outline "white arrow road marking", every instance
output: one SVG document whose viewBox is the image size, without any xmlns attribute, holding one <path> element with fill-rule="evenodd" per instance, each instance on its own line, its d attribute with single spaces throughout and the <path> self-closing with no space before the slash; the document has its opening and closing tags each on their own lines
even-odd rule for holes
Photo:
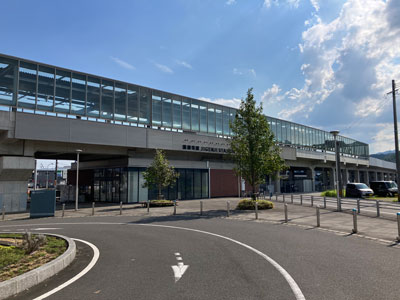
<svg viewBox="0 0 400 300">
<path fill-rule="evenodd" d="M 173 265 L 175 266 L 171 266 L 174 272 L 175 283 L 176 282 L 183 276 L 183 275 L 187 269 L 188 269 L 189 265 Z"/>
<path fill-rule="evenodd" d="M 174 273 L 175 283 L 182 277 L 187 269 L 188 269 L 189 265 L 184 265 L 183 260 L 182 262 L 182 257 L 180 257 L 180 253 L 175 253 L 176 258 L 178 261 L 177 265 L 175 265 L 171 266 L 173 270 Z"/>
</svg>

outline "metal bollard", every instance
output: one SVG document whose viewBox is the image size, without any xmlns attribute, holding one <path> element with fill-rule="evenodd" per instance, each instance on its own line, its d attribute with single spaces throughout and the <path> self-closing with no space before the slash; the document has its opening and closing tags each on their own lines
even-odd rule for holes
<svg viewBox="0 0 400 300">
<path fill-rule="evenodd" d="M 255 218 L 257 221 L 258 217 L 258 203 L 256 200 L 255 205 Z"/>
<path fill-rule="evenodd" d="M 272 193 L 270 193 L 269 198 L 270 202 L 272 198 Z"/>
<path fill-rule="evenodd" d="M 231 202 L 227 201 L 227 217 L 230 217 L 230 203 Z"/>
<path fill-rule="evenodd" d="M 300 205 L 303 205 L 303 195 L 300 195 Z"/>
<path fill-rule="evenodd" d="M 291 204 L 293 204 L 293 194 L 291 194 Z"/>
<path fill-rule="evenodd" d="M 200 215 L 203 215 L 203 201 L 200 201 Z"/>
<path fill-rule="evenodd" d="M 359 215 L 361 213 L 360 206 L 360 200 L 358 197 L 357 202 L 357 211 Z"/>
<path fill-rule="evenodd" d="M 120 215 L 122 215 L 122 200 L 120 203 Z"/>
<path fill-rule="evenodd" d="M 63 203 L 62 206 L 62 219 L 64 217 L 65 213 L 65 203 Z"/>
<path fill-rule="evenodd" d="M 341 199 L 339 196 L 337 203 L 337 209 L 340 213 L 342 210 L 341 203 Z"/>
<path fill-rule="evenodd" d="M 380 204 L 379 200 L 376 200 L 376 205 L 377 213 L 377 217 L 380 217 Z"/>
<path fill-rule="evenodd" d="M 2 210 L 2 219 L 4 222 L 5 218 L 5 206 L 3 203 Z"/>
<path fill-rule="evenodd" d="M 321 206 L 317 205 L 316 210 L 317 223 L 317 227 L 320 227 L 320 207 Z"/>
<path fill-rule="evenodd" d="M 314 198 L 315 197 L 311 196 L 311 207 L 313 207 L 314 203 Z"/>
<path fill-rule="evenodd" d="M 326 197 L 325 195 L 323 200 L 324 204 L 324 209 L 326 209 Z"/>
<path fill-rule="evenodd" d="M 150 200 L 147 200 L 147 213 L 151 212 L 150 211 Z"/>
<path fill-rule="evenodd" d="M 285 200 L 285 194 L 283 194 L 283 203 L 287 202 Z"/>
<path fill-rule="evenodd" d="M 174 208 L 173 215 L 176 215 L 176 200 L 173 201 L 174 205 Z"/>
<path fill-rule="evenodd" d="M 284 204 L 284 209 L 285 219 L 285 223 L 288 223 L 288 211 L 287 204 Z"/>
<path fill-rule="evenodd" d="M 400 212 L 398 212 L 397 215 L 398 231 L 397 241 L 400 242 Z"/>
<path fill-rule="evenodd" d="M 357 212 L 355 208 L 352 209 L 353 217 L 353 226 L 352 233 L 356 233 L 358 232 L 357 223 Z"/>
<path fill-rule="evenodd" d="M 92 202 L 92 216 L 94 216 L 95 210 L 95 202 Z"/>
<path fill-rule="evenodd" d="M 278 202 L 278 194 L 276 193 L 275 197 L 276 195 L 276 202 Z"/>
</svg>

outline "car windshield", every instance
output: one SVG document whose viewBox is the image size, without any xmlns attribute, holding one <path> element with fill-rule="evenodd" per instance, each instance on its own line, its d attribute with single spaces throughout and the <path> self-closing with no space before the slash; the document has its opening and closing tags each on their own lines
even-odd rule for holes
<svg viewBox="0 0 400 300">
<path fill-rule="evenodd" d="M 395 182 L 391 181 L 392 182 L 387 182 L 386 185 L 388 188 L 397 188 L 397 184 Z"/>
<path fill-rule="evenodd" d="M 360 183 L 359 184 L 355 184 L 356 188 L 361 189 L 368 189 L 369 188 L 366 184 Z"/>
</svg>

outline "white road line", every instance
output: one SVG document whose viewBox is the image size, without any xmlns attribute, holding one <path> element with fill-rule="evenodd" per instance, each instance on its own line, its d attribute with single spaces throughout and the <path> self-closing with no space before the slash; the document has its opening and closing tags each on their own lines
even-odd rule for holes
<svg viewBox="0 0 400 300">
<path fill-rule="evenodd" d="M 42 227 L 44 228 L 39 228 L 31 229 L 36 231 L 45 230 L 59 230 L 63 228 L 46 228 Z"/>
<path fill-rule="evenodd" d="M 177 260 L 180 261 L 183 259 L 180 257 L 176 257 Z"/>
<path fill-rule="evenodd" d="M 175 253 L 175 256 L 180 256 L 180 253 Z"/>
<path fill-rule="evenodd" d="M 93 257 L 91 261 L 88 265 L 88 266 L 75 276 L 66 282 L 57 287 L 50 291 L 32 300 L 39 300 L 44 299 L 57 292 L 61 290 L 74 282 L 79 279 L 87 273 L 93 268 L 97 261 L 99 257 L 100 253 L 97 247 L 93 244 L 89 242 L 79 239 L 72 239 L 86 244 L 90 246 L 92 249 L 94 253 Z"/>
<path fill-rule="evenodd" d="M 148 224 L 117 223 L 105 222 L 78 222 L 74 223 L 70 222 L 71 223 L 47 223 L 46 225 L 103 225 L 128 225 L 141 226 L 162 227 L 167 228 L 184 230 L 196 232 L 206 234 L 224 239 L 232 242 L 242 246 L 252 251 L 262 257 L 274 266 L 277 270 L 284 278 L 288 283 L 294 294 L 297 300 L 306 300 L 298 285 L 286 270 L 270 257 L 258 250 L 246 244 L 240 242 L 231 238 L 205 231 L 194 229 L 182 227 L 170 226 L 166 225 Z M 37 224 L 19 224 L 15 225 L 0 225 L 0 228 L 4 227 L 37 226 Z M 37 298 L 35 300 L 44 299 L 42 298 Z"/>
<path fill-rule="evenodd" d="M 232 242 L 242 246 L 254 252 L 262 257 L 275 267 L 277 270 L 284 278 L 288 283 L 294 294 L 297 300 L 305 300 L 305 297 L 297 284 L 288 272 L 275 261 L 271 258 L 265 254 L 258 250 L 246 244 L 225 236 L 205 231 L 195 229 L 165 225 L 147 224 L 128 224 L 130 225 L 145 226 L 158 227 L 176 229 L 191 231 L 205 234 L 221 238 Z"/>
</svg>

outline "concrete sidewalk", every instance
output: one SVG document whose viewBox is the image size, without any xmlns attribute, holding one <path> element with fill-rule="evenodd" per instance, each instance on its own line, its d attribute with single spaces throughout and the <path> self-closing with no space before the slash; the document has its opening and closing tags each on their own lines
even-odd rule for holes
<svg viewBox="0 0 400 300">
<path fill-rule="evenodd" d="M 278 198 L 280 202 L 272 201 L 274 204 L 274 209 L 268 210 L 260 210 L 258 214 L 258 220 L 256 221 L 254 211 L 237 211 L 235 208 L 240 199 L 238 198 L 212 198 L 214 199 L 188 200 L 180 201 L 176 208 L 177 216 L 182 217 L 195 217 L 204 218 L 227 217 L 227 202 L 229 201 L 231 210 L 229 218 L 240 220 L 251 220 L 258 222 L 272 222 L 285 224 L 284 209 L 282 198 Z M 395 218 L 380 218 L 362 215 L 357 215 L 358 227 L 358 232 L 356 236 L 371 238 L 386 244 L 397 245 L 396 239 L 398 235 L 398 225 Z M 350 210 L 341 212 L 337 212 L 331 209 L 320 209 L 320 216 L 321 230 L 327 230 L 332 231 L 338 234 L 347 235 L 352 233 L 353 225 L 353 217 Z M 288 211 L 288 225 L 304 226 L 309 229 L 316 228 L 316 208 L 305 205 L 293 204 L 287 203 Z M 140 217 L 144 219 L 173 215 L 174 207 L 165 207 L 151 208 L 148 214 L 147 209 L 140 204 L 123 204 L 122 215 Z M 92 209 L 91 204 L 80 204 L 80 209 L 75 212 L 73 203 L 68 203 L 65 210 L 64 218 L 79 217 L 87 217 L 92 215 Z M 95 216 L 120 216 L 120 206 L 108 203 L 96 203 L 95 212 Z M 6 215 L 5 220 L 16 220 L 29 219 L 28 213 Z M 61 205 L 58 205 L 55 217 L 60 219 L 62 216 Z M 200 217 L 200 201 L 203 201 L 203 213 Z"/>
</svg>

